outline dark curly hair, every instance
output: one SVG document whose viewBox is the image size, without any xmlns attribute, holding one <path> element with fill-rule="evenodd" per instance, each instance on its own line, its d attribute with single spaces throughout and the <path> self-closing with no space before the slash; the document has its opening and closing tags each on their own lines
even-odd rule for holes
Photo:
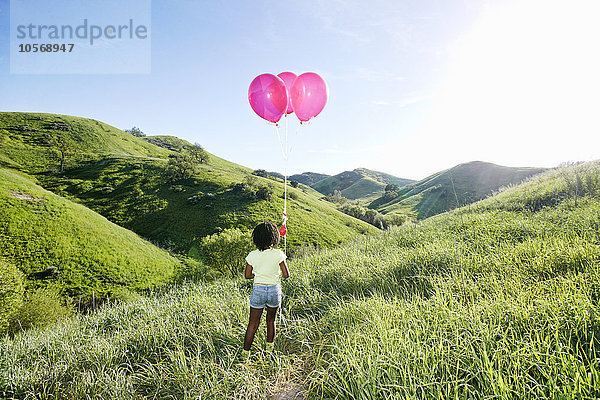
<svg viewBox="0 0 600 400">
<path fill-rule="evenodd" d="M 255 227 L 252 234 L 252 238 L 254 243 L 258 249 L 262 251 L 266 249 L 271 246 L 275 247 L 279 244 L 280 238 L 280 234 L 278 229 L 274 223 L 270 222 L 262 222 Z"/>
</svg>

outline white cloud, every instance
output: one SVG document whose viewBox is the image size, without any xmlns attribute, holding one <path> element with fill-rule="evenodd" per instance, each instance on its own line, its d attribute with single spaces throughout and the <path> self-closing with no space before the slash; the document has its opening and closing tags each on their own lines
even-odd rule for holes
<svg viewBox="0 0 600 400">
<path fill-rule="evenodd" d="M 371 104 L 378 106 L 394 106 L 399 108 L 403 108 L 420 102 L 425 101 L 432 99 L 432 95 L 417 95 L 404 98 L 399 101 L 392 101 L 384 100 L 380 99 L 371 101 Z"/>
<path fill-rule="evenodd" d="M 405 98 L 398 103 L 398 106 L 401 108 L 407 107 L 407 106 L 432 99 L 433 95 L 416 95 L 414 96 Z"/>
<path fill-rule="evenodd" d="M 373 100 L 371 103 L 374 105 L 377 105 L 388 106 L 393 104 L 387 101 L 381 100 Z"/>
</svg>

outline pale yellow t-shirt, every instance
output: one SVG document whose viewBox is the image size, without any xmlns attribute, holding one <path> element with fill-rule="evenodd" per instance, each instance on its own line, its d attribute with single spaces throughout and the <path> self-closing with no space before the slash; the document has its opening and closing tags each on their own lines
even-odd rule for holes
<svg viewBox="0 0 600 400">
<path fill-rule="evenodd" d="M 253 267 L 254 279 L 254 283 L 271 284 L 280 284 L 280 268 L 279 264 L 286 259 L 286 255 L 279 249 L 268 249 L 261 251 L 257 249 L 249 253 L 245 261 Z"/>
</svg>

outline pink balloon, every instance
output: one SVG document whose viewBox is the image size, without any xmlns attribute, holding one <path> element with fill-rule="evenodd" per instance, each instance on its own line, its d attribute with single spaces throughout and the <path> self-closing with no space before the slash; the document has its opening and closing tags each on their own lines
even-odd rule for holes
<svg viewBox="0 0 600 400">
<path fill-rule="evenodd" d="M 309 72 L 301 74 L 297 77 L 292 86 L 290 96 L 292 107 L 300 121 L 307 121 L 316 116 L 322 111 L 326 104 L 328 99 L 328 88 L 326 82 L 316 73 Z"/>
<path fill-rule="evenodd" d="M 281 78 L 284 82 L 287 90 L 288 92 L 288 97 L 291 93 L 291 88 L 293 83 L 297 77 L 297 75 L 291 72 L 283 72 L 277 75 L 277 76 Z M 294 112 L 291 104 L 291 98 L 288 102 L 288 106 L 285 114 L 289 114 Z"/>
<path fill-rule="evenodd" d="M 285 84 L 282 79 L 272 74 L 263 74 L 256 77 L 251 83 L 248 92 L 248 98 L 251 106 L 255 113 L 265 120 L 275 123 L 279 121 L 288 108 L 288 94 Z"/>
</svg>

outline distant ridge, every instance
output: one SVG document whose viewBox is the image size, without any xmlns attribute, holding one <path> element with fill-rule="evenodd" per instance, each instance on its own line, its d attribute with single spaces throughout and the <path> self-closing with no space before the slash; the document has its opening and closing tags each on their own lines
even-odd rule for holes
<svg viewBox="0 0 600 400">
<path fill-rule="evenodd" d="M 396 177 L 389 174 L 364 168 L 358 168 L 351 171 L 345 171 L 336 175 L 325 178 L 311 185 L 316 190 L 325 195 L 329 195 L 334 193 L 338 189 L 344 197 L 354 200 L 359 199 L 363 200 L 368 199 L 373 199 L 383 194 L 385 187 L 389 184 L 394 184 L 401 187 L 413 182 L 414 180 Z"/>
<path fill-rule="evenodd" d="M 318 173 L 310 172 L 303 172 L 303 173 L 290 176 L 288 179 L 293 180 L 308 186 L 311 186 L 320 181 L 324 179 L 329 177 L 330 175 Z"/>
<path fill-rule="evenodd" d="M 420 220 L 485 198 L 501 187 L 521 183 L 524 179 L 548 170 L 544 168 L 518 167 L 507 167 L 481 161 L 471 161 L 433 174 L 420 181 L 412 183 L 401 188 L 398 192 L 393 194 L 387 193 L 378 198 L 370 203 L 369 207 L 384 213 L 395 212 L 414 215 Z"/>
</svg>

